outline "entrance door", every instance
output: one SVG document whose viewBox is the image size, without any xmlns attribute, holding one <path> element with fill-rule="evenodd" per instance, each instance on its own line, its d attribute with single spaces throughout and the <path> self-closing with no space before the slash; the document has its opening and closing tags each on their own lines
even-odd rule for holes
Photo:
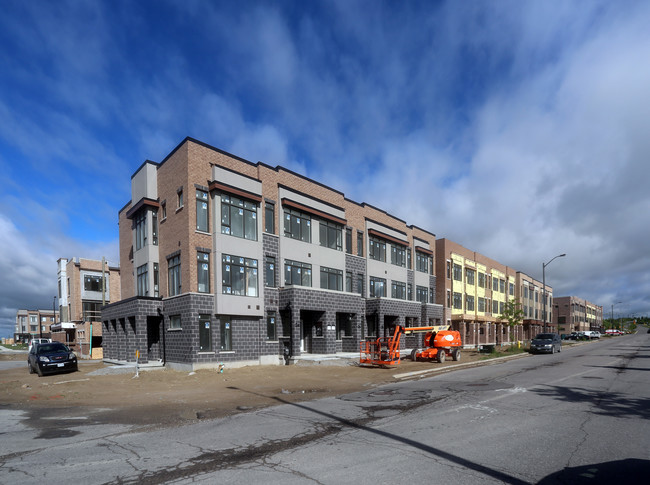
<svg viewBox="0 0 650 485">
<path fill-rule="evenodd" d="M 153 316 L 147 316 L 147 360 L 150 361 L 161 359 L 160 346 L 160 331 L 161 317 Z"/>
</svg>

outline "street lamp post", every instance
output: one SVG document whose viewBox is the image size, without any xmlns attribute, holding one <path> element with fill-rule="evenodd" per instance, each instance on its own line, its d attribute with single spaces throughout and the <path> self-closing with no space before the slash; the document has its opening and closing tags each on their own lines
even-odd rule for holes
<svg viewBox="0 0 650 485">
<path fill-rule="evenodd" d="M 545 267 L 549 265 L 553 261 L 558 258 L 566 256 L 566 253 L 563 253 L 556 256 L 546 263 L 543 263 L 543 309 L 542 316 L 544 320 L 544 333 L 546 333 L 547 329 L 546 301 L 547 297 L 546 293 L 545 276 Z"/>
<path fill-rule="evenodd" d="M 620 301 L 618 302 L 616 302 L 611 305 L 611 321 L 612 329 L 614 329 L 614 306 L 617 304 L 623 303 Z"/>
</svg>

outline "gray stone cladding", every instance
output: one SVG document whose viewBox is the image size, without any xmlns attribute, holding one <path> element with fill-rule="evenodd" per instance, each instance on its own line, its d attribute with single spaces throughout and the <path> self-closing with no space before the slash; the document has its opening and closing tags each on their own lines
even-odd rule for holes
<svg viewBox="0 0 650 485">
<path fill-rule="evenodd" d="M 353 292 L 363 296 L 363 288 L 358 288 L 359 280 L 358 276 L 361 275 L 365 278 L 367 267 L 365 258 L 346 253 L 345 258 L 346 273 L 352 273 L 352 290 Z"/>
<path fill-rule="evenodd" d="M 280 290 L 279 297 L 284 327 L 291 330 L 291 335 L 282 335 L 290 340 L 292 356 L 300 355 L 301 330 L 303 339 L 309 340 L 311 353 L 332 354 L 336 352 L 354 352 L 359 350 L 358 343 L 360 339 L 362 325 L 364 325 L 364 300 L 357 294 L 298 287 L 292 286 Z M 345 314 L 351 318 L 351 335 L 342 335 L 340 340 L 336 339 L 337 314 Z"/>
<path fill-rule="evenodd" d="M 282 273 L 279 267 L 279 236 L 263 233 L 264 277 L 264 295 L 265 323 L 270 316 L 275 317 L 277 338 L 274 340 L 265 339 L 261 344 L 264 348 L 263 353 L 281 356 L 284 347 L 282 329 L 282 316 L 279 310 L 279 286 Z M 269 256 L 275 258 L 275 281 L 270 282 L 266 280 L 266 265 Z"/>
</svg>

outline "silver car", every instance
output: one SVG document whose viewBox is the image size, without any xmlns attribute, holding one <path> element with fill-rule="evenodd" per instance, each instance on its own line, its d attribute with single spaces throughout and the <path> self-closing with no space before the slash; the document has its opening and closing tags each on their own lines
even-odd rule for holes
<svg viewBox="0 0 650 485">
<path fill-rule="evenodd" d="M 562 344 L 561 339 L 559 335 L 554 333 L 539 333 L 531 342 L 530 351 L 533 353 L 543 352 L 552 354 L 556 352 L 561 352 Z"/>
</svg>

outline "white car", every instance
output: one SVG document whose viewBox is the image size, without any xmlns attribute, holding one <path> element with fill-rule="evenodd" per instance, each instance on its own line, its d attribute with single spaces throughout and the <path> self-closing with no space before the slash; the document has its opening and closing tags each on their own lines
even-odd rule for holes
<svg viewBox="0 0 650 485">
<path fill-rule="evenodd" d="M 34 345 L 36 345 L 46 343 L 51 343 L 52 341 L 51 339 L 45 338 L 34 338 L 29 342 L 28 351 L 30 353 L 33 346 Z"/>
</svg>

